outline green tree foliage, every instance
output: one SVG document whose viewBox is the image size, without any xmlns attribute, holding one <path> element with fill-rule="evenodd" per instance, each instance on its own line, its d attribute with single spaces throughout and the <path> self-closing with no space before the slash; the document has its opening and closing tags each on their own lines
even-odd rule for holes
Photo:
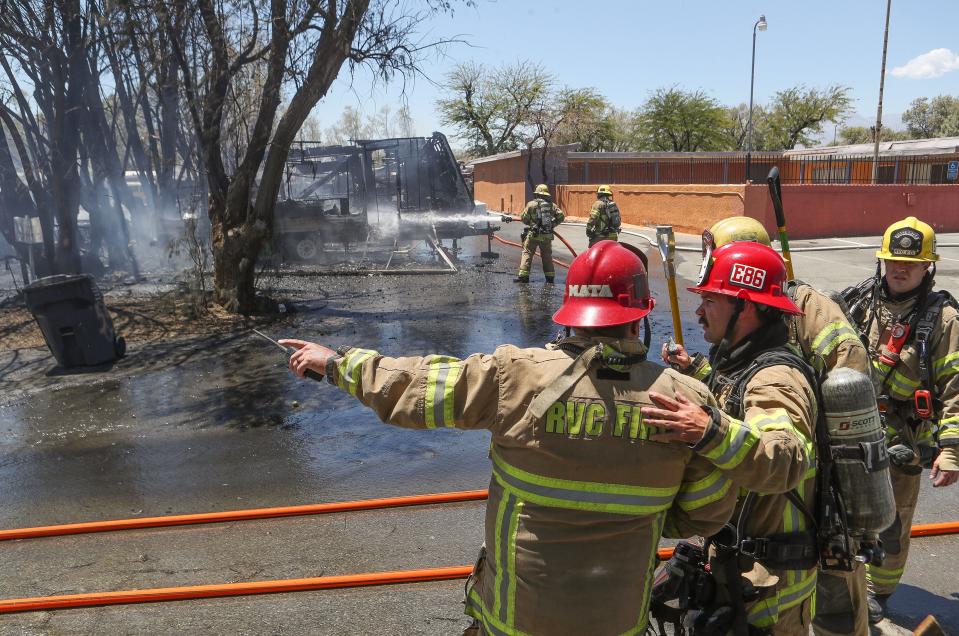
<svg viewBox="0 0 959 636">
<path fill-rule="evenodd" d="M 816 136 L 822 133 L 825 122 L 840 123 L 850 111 L 852 102 L 848 87 L 834 85 L 822 90 L 800 86 L 778 92 L 767 110 L 764 150 L 788 150 L 800 145 L 808 147 L 816 144 Z"/>
<path fill-rule="evenodd" d="M 931 99 L 924 97 L 914 99 L 909 108 L 902 116 L 902 120 L 906 125 L 908 131 L 913 138 L 928 138 L 954 136 L 959 136 L 959 97 L 947 95 L 941 95 Z"/>
<path fill-rule="evenodd" d="M 614 123 L 610 118 L 612 109 L 608 101 L 593 88 L 574 90 L 567 89 L 559 94 L 559 119 L 555 140 L 556 145 L 578 143 L 580 151 L 587 152 L 599 151 L 611 145 L 612 138 L 615 134 Z"/>
<path fill-rule="evenodd" d="M 476 156 L 489 155 L 517 149 L 521 144 L 521 127 L 530 125 L 532 113 L 552 91 L 555 79 L 540 65 L 525 60 L 513 64 L 491 69 L 474 62 L 459 64 L 446 75 L 446 97 L 437 101 L 442 123 L 457 129 L 456 137 L 465 143 L 467 153 Z"/>
<path fill-rule="evenodd" d="M 726 149 L 726 141 L 723 131 L 729 127 L 726 111 L 717 101 L 699 90 L 691 92 L 672 87 L 657 89 L 638 111 L 639 142 L 643 149 L 655 151 L 705 151 Z"/>
<path fill-rule="evenodd" d="M 845 145 L 873 143 L 874 139 L 873 131 L 873 127 L 856 126 L 854 127 L 846 127 L 839 130 L 840 143 Z M 908 131 L 898 131 L 883 127 L 880 141 L 900 141 L 912 138 Z"/>
</svg>

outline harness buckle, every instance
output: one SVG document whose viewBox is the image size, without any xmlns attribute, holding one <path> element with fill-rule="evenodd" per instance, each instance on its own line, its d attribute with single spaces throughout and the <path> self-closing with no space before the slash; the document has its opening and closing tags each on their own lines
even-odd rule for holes
<svg viewBox="0 0 959 636">
<path fill-rule="evenodd" d="M 752 538 L 746 537 L 740 543 L 739 550 L 741 554 L 757 560 L 762 560 L 768 556 L 769 538 Z"/>
</svg>

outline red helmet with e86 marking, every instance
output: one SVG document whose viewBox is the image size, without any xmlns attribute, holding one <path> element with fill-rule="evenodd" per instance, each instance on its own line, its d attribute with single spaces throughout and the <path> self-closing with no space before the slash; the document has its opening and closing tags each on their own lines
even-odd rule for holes
<svg viewBox="0 0 959 636">
<path fill-rule="evenodd" d="M 802 314 L 802 312 L 784 292 L 783 287 L 788 279 L 783 258 L 771 247 L 753 242 L 733 242 L 719 247 L 704 261 L 698 285 L 687 290 L 700 294 L 707 292 L 721 294 L 777 309 L 789 314 Z"/>
<path fill-rule="evenodd" d="M 647 273 L 647 257 L 638 249 L 628 244 L 602 240 L 582 253 L 573 261 L 567 274 L 563 305 L 553 316 L 554 323 L 569 327 L 590 328 L 608 327 L 632 323 L 648 316 L 656 301 L 650 296 Z"/>
</svg>

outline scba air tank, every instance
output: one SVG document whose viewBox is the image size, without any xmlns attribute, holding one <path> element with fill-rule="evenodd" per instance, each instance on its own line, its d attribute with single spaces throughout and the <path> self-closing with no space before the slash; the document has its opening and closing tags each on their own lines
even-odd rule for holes
<svg viewBox="0 0 959 636">
<path fill-rule="evenodd" d="M 896 512 L 883 429 L 872 382 L 867 376 L 853 369 L 837 368 L 830 372 L 821 387 L 825 410 L 827 429 L 830 435 L 835 475 L 844 499 L 849 533 L 855 537 L 869 540 L 893 523 Z"/>
</svg>

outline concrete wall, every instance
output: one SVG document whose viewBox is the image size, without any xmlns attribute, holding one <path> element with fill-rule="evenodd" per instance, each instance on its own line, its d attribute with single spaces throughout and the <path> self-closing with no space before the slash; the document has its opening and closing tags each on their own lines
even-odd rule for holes
<svg viewBox="0 0 959 636">
<path fill-rule="evenodd" d="M 959 232 L 959 187 L 946 185 L 784 185 L 782 193 L 788 231 L 791 238 L 813 238 L 847 236 L 880 235 L 889 224 L 908 216 L 914 216 L 930 224 L 938 232 Z M 745 187 L 745 214 L 761 220 L 771 234 L 776 231 L 775 213 L 766 186 L 751 185 Z"/>
<path fill-rule="evenodd" d="M 743 214 L 745 185 L 613 185 L 614 198 L 620 209 L 624 223 L 636 225 L 671 224 L 677 231 L 700 233 L 722 218 Z M 596 198 L 596 190 L 599 184 L 591 185 L 561 185 L 556 187 L 556 202 L 569 217 L 588 217 L 589 211 Z"/>
</svg>

